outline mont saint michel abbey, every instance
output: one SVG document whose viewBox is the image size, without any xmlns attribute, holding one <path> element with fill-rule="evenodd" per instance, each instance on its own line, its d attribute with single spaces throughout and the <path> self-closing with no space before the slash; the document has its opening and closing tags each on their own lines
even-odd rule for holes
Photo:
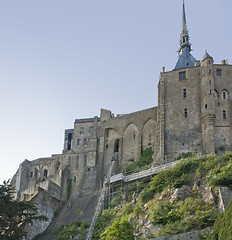
<svg viewBox="0 0 232 240">
<path fill-rule="evenodd" d="M 103 182 L 109 170 L 112 161 L 115 161 L 117 167 L 121 169 L 140 158 L 141 150 L 151 147 L 154 153 L 154 165 L 158 165 L 173 161 L 175 157 L 184 152 L 191 152 L 199 154 L 206 154 L 211 153 L 220 155 L 224 152 L 231 150 L 232 134 L 231 129 L 232 121 L 231 114 L 232 108 L 231 104 L 232 90 L 232 66 L 224 59 L 221 64 L 215 64 L 211 53 L 205 52 L 202 60 L 197 60 L 192 56 L 184 4 L 183 5 L 182 27 L 180 36 L 179 57 L 174 69 L 170 71 L 163 70 L 160 74 L 158 86 L 158 106 L 133 113 L 115 116 L 110 110 L 101 109 L 100 116 L 84 119 L 75 119 L 73 128 L 65 130 L 64 147 L 61 154 L 55 154 L 50 157 L 37 159 L 33 161 L 26 160 L 20 164 L 19 168 L 12 180 L 12 184 L 16 187 L 18 199 L 30 199 L 40 203 L 41 207 L 49 218 L 53 215 L 55 207 L 62 201 L 66 200 L 68 182 L 72 180 L 72 192 L 71 199 L 78 205 L 91 203 L 96 206 L 97 199 Z M 89 218 L 93 215 L 90 210 Z M 88 214 L 84 214 L 87 219 Z"/>
</svg>

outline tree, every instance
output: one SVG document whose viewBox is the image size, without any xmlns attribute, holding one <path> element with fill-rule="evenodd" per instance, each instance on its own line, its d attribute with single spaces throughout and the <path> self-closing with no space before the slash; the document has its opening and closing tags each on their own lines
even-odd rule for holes
<svg viewBox="0 0 232 240">
<path fill-rule="evenodd" d="M 106 228 L 105 232 L 102 233 L 100 237 L 101 237 L 101 240 L 132 240 L 134 239 L 134 235 L 133 234 L 134 230 L 132 224 L 126 219 L 124 218 L 120 220 L 115 220 L 111 226 L 107 228 Z"/>
<path fill-rule="evenodd" d="M 27 235 L 26 231 L 24 229 L 25 224 L 33 224 L 33 221 L 36 220 L 47 221 L 47 217 L 43 216 L 38 216 L 38 211 L 35 203 L 28 201 L 20 201 L 14 199 L 13 195 L 15 191 L 11 184 L 10 185 L 9 180 L 4 182 L 0 186 L 0 239 L 5 240 L 10 240 L 21 239 Z"/>
</svg>

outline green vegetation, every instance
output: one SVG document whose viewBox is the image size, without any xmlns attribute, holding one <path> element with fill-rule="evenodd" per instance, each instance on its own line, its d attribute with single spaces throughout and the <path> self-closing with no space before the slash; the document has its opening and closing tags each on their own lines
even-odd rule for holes
<svg viewBox="0 0 232 240">
<path fill-rule="evenodd" d="M 84 240 L 86 239 L 87 231 L 88 233 L 89 224 L 85 222 L 74 221 L 72 224 L 68 225 L 69 224 L 62 225 L 54 231 L 53 230 L 52 235 L 57 237 L 58 240 L 63 240 L 76 239 L 77 235 L 79 240 Z"/>
<path fill-rule="evenodd" d="M 103 214 L 97 218 L 96 224 L 94 230 L 94 239 L 124 239 L 117 236 L 120 221 L 130 221 L 131 226 L 139 232 L 143 226 L 140 222 L 146 221 L 150 221 L 153 225 L 161 226 L 161 229 L 155 233 L 142 237 L 142 233 L 139 239 L 148 239 L 148 237 L 159 237 L 181 233 L 195 230 L 199 230 L 214 226 L 213 233 L 207 238 L 207 232 L 202 233 L 202 239 L 214 240 L 219 239 L 231 239 L 223 236 L 232 236 L 232 222 L 229 218 L 232 213 L 232 204 L 231 202 L 225 214 L 220 215 L 215 201 L 205 202 L 199 189 L 202 187 L 212 187 L 216 195 L 218 191 L 218 186 L 227 186 L 232 188 L 232 152 L 228 152 L 221 158 L 211 155 L 204 156 L 198 159 L 197 157 L 188 153 L 180 158 L 187 157 L 188 159 L 184 160 L 165 171 L 163 171 L 154 176 L 151 182 L 145 186 L 139 186 L 143 189 L 140 193 L 136 202 L 132 200 L 131 193 L 127 196 L 123 196 L 124 201 L 122 201 L 122 192 L 124 191 L 119 189 L 111 199 L 110 208 L 103 211 Z M 189 190 L 189 193 L 183 200 L 177 199 L 171 202 L 170 199 L 175 189 L 180 188 L 186 189 L 186 186 Z M 129 186 L 134 192 L 138 186 L 134 183 Z M 195 189 L 192 188 L 195 183 Z"/>
<path fill-rule="evenodd" d="M 123 218 L 120 220 L 115 220 L 112 225 L 112 226 L 106 228 L 106 230 L 101 234 L 100 238 L 103 240 L 134 240 L 134 233 L 133 235 L 134 229 L 132 225 L 128 220 L 124 218 L 123 220 Z"/>
<path fill-rule="evenodd" d="M 188 153 L 182 153 L 176 158 L 174 159 L 177 160 L 189 158 L 192 158 L 196 156 L 197 155 L 191 152 L 186 152 Z"/>
<path fill-rule="evenodd" d="M 154 153 L 152 150 L 151 146 L 150 148 L 148 148 L 144 150 L 142 148 L 141 152 L 141 156 L 139 160 L 134 162 L 131 164 L 127 166 L 126 171 L 126 172 L 130 172 L 134 171 L 138 168 L 142 168 L 145 167 L 149 168 L 151 163 L 153 162 L 153 157 L 152 157 Z"/>
<path fill-rule="evenodd" d="M 224 214 L 221 213 L 215 223 L 212 231 L 208 237 L 207 240 L 231 240 L 232 232 L 232 217 L 231 219 L 232 213 L 232 199 L 229 203 L 227 208 Z"/>
<path fill-rule="evenodd" d="M 36 206 L 34 202 L 14 200 L 13 195 L 15 192 L 14 188 L 10 185 L 9 181 L 4 181 L 0 186 L 0 239 L 5 240 L 13 240 L 17 239 L 19 240 L 24 238 L 27 234 L 24 228 L 25 224 L 33 224 L 34 220 L 47 221 L 47 217 L 38 215 L 38 211 Z"/>
<path fill-rule="evenodd" d="M 99 240 L 100 238 L 101 233 L 103 233 L 106 227 L 112 224 L 115 214 L 115 210 L 104 210 L 102 214 L 103 215 L 98 216 L 95 223 L 94 227 L 94 231 L 92 237 L 93 240 Z"/>
</svg>

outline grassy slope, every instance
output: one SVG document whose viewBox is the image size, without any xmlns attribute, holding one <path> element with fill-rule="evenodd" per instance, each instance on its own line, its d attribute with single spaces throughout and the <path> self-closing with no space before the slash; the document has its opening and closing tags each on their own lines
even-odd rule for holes
<svg viewBox="0 0 232 240">
<path fill-rule="evenodd" d="M 124 205 L 117 205 L 110 209 L 104 211 L 102 215 L 97 218 L 93 239 L 100 239 L 100 235 L 104 232 L 107 227 L 111 226 L 114 222 L 123 218 L 128 218 L 135 228 L 135 233 L 139 234 L 139 239 L 149 239 L 149 237 L 158 237 L 185 232 L 193 230 L 197 230 L 213 226 L 215 221 L 220 223 L 222 218 L 216 221 L 219 215 L 216 201 L 204 202 L 201 193 L 198 189 L 202 185 L 211 187 L 217 195 L 217 186 L 232 186 L 232 153 L 227 153 L 221 158 L 211 155 L 203 157 L 199 159 L 194 158 L 182 161 L 181 163 L 173 167 L 167 171 L 161 172 L 155 176 L 151 182 L 147 185 L 139 195 L 135 204 L 129 197 Z M 190 190 L 188 197 L 182 200 L 170 201 L 170 197 L 173 193 L 173 189 L 180 188 L 186 185 Z M 141 234 L 142 226 L 144 221 L 152 224 L 161 227 L 161 230 L 152 235 Z M 193 183 L 197 183 L 199 187 L 193 190 Z M 226 231 L 231 230 L 231 225 L 228 225 Z"/>
</svg>

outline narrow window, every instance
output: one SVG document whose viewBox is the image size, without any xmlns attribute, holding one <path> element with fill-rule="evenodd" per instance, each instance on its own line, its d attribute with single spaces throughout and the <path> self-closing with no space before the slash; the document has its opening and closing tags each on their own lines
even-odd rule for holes
<svg viewBox="0 0 232 240">
<path fill-rule="evenodd" d="M 134 133 L 134 138 L 135 140 L 136 136 Z"/>
<path fill-rule="evenodd" d="M 109 136 L 109 130 L 106 130 L 106 138 L 110 137 Z"/>
<path fill-rule="evenodd" d="M 107 150 L 108 148 L 108 143 L 106 146 Z"/>
<path fill-rule="evenodd" d="M 81 127 L 80 130 L 80 134 L 84 134 L 84 127 Z"/>
<path fill-rule="evenodd" d="M 33 172 L 31 172 L 30 175 L 30 177 L 33 177 Z"/>
<path fill-rule="evenodd" d="M 184 72 L 179 72 L 179 80 L 185 80 L 186 78 L 186 71 L 182 71 Z"/>
<path fill-rule="evenodd" d="M 210 90 L 210 94 L 212 94 L 212 90 Z"/>
<path fill-rule="evenodd" d="M 89 133 L 91 133 L 92 135 L 93 131 L 93 127 L 92 125 L 89 129 Z"/>
<path fill-rule="evenodd" d="M 67 150 L 71 150 L 71 145 L 72 137 L 72 133 L 69 133 L 68 135 L 68 139 Z"/>
<path fill-rule="evenodd" d="M 208 64 L 212 63 L 210 62 L 212 61 L 208 60 Z"/>
<path fill-rule="evenodd" d="M 83 144 L 85 148 L 87 145 L 87 139 L 84 139 L 84 143 Z"/>
<path fill-rule="evenodd" d="M 226 120 L 226 110 L 223 110 L 223 120 Z"/>
<path fill-rule="evenodd" d="M 205 104 L 205 109 L 207 109 L 207 104 Z"/>
<path fill-rule="evenodd" d="M 80 145 L 80 139 L 77 139 L 77 147 L 81 146 Z"/>
<path fill-rule="evenodd" d="M 221 74 L 221 69 L 216 69 L 216 74 L 217 76 L 221 76 L 222 72 Z"/>
<path fill-rule="evenodd" d="M 119 151 L 119 139 L 117 139 L 115 140 L 114 149 L 114 153 Z"/>
<path fill-rule="evenodd" d="M 210 79 L 209 84 L 211 84 L 211 80 Z"/>
<path fill-rule="evenodd" d="M 184 115 L 186 119 L 188 116 L 188 112 L 186 107 L 184 110 Z"/>
<path fill-rule="evenodd" d="M 223 92 L 223 98 L 225 101 L 226 97 L 226 92 Z"/>
<path fill-rule="evenodd" d="M 75 175 L 73 180 L 75 184 L 77 179 L 76 178 L 76 177 Z"/>
<path fill-rule="evenodd" d="M 186 98 L 187 98 L 187 94 L 186 89 L 183 89 L 183 97 Z"/>
<path fill-rule="evenodd" d="M 209 70 L 209 74 L 211 74 L 211 70 Z"/>
<path fill-rule="evenodd" d="M 46 168 L 44 171 L 44 177 L 47 177 L 48 173 L 48 170 Z"/>
</svg>

